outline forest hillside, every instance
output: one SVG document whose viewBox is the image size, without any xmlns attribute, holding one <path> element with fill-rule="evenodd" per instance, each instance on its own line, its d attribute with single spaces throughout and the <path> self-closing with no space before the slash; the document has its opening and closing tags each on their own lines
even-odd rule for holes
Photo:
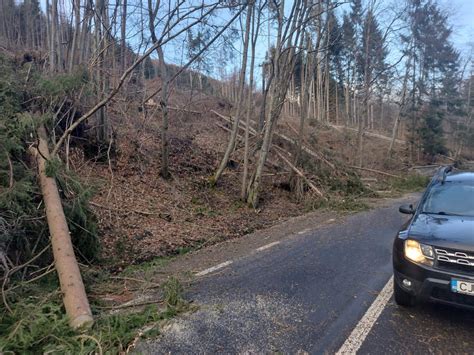
<svg viewBox="0 0 474 355">
<path fill-rule="evenodd" d="M 0 264 L 6 331 L 16 328 L 22 295 L 35 280 L 47 280 L 58 291 L 58 279 L 50 280 L 57 268 L 66 312 L 70 313 L 68 284 L 61 280 L 61 275 L 77 275 L 84 313 L 91 320 L 97 309 L 90 310 L 80 272 L 84 267 L 117 275 L 129 266 L 184 253 L 255 231 L 312 211 L 332 210 L 342 214 L 367 209 L 370 199 L 391 197 L 423 187 L 427 179 L 415 173 L 417 166 L 449 164 L 460 166 L 474 159 L 472 120 L 473 61 L 454 46 L 449 18 L 435 0 L 379 1 L 351 0 L 347 5 L 334 1 L 195 1 L 70 1 L 2 0 L 0 15 Z M 70 246 L 67 262 L 57 251 Z M 10 350 L 8 341 L 0 344 L 0 352 Z"/>
</svg>

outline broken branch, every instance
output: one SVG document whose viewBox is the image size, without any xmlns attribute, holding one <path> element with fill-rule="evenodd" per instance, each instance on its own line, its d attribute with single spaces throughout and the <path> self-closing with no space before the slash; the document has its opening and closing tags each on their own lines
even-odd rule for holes
<svg viewBox="0 0 474 355">
<path fill-rule="evenodd" d="M 324 197 L 323 193 L 306 177 L 303 173 L 286 158 L 280 152 L 276 151 L 276 153 L 280 158 L 283 162 L 284 162 L 298 175 L 304 180 L 309 187 L 321 197 Z"/>
</svg>

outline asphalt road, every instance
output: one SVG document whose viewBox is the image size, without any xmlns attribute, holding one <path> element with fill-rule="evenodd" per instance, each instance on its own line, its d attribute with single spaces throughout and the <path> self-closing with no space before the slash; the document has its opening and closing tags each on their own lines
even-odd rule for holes
<svg viewBox="0 0 474 355">
<path fill-rule="evenodd" d="M 368 314 L 369 309 L 391 277 L 391 246 L 393 238 L 406 217 L 398 213 L 398 206 L 403 201 L 397 200 L 384 207 L 333 220 L 320 227 L 314 226 L 262 247 L 247 255 L 241 255 L 197 274 L 187 296 L 200 306 L 198 310 L 175 319 L 164 328 L 161 337 L 139 344 L 137 353 L 207 354 L 222 353 L 252 354 L 257 353 L 336 353 Z M 371 320 L 373 325 L 355 349 L 364 354 L 403 353 L 474 353 L 474 313 L 435 305 L 424 305 L 409 309 L 397 307 L 389 294 L 390 300 L 382 305 L 381 313 Z M 232 248 L 231 242 L 225 248 Z"/>
</svg>

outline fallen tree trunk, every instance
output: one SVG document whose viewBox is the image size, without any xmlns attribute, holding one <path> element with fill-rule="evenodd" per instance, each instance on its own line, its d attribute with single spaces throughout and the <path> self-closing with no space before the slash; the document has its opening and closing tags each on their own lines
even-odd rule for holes
<svg viewBox="0 0 474 355">
<path fill-rule="evenodd" d="M 38 165 L 38 171 L 41 190 L 43 197 L 48 225 L 51 237 L 51 241 L 55 264 L 63 296 L 63 300 L 70 326 L 74 328 L 78 328 L 91 326 L 93 322 L 93 318 L 76 258 L 74 252 L 69 230 L 55 178 L 46 176 L 46 164 L 50 157 L 47 140 L 47 134 L 43 125 L 38 129 L 39 145 L 34 151 Z"/>
<path fill-rule="evenodd" d="M 223 119 L 225 121 L 232 124 L 233 122 L 232 117 L 229 117 L 221 114 L 213 110 L 210 110 L 211 112 L 215 114 L 219 117 Z M 249 126 L 249 131 L 252 135 L 256 135 L 257 133 L 257 132 L 253 127 Z M 243 130 L 245 130 L 245 126 L 246 128 L 245 122 L 239 122 L 239 128 Z"/>
<path fill-rule="evenodd" d="M 400 176 L 392 174 L 377 170 L 368 168 L 361 167 L 355 166 L 347 166 L 354 169 L 356 169 L 371 172 L 382 175 L 396 178 L 400 178 Z"/>
<path fill-rule="evenodd" d="M 188 109 L 183 107 L 165 106 L 169 110 L 180 111 L 193 114 L 200 115 L 202 114 L 202 112 Z M 163 110 L 162 106 L 157 103 L 151 99 L 149 100 L 152 102 L 146 102 L 143 106 L 147 109 L 154 109 L 162 111 Z M 124 99 L 120 101 L 126 102 L 126 100 Z"/>
<path fill-rule="evenodd" d="M 337 169 L 334 165 L 326 159 L 315 152 L 305 145 L 303 144 L 301 148 L 305 153 L 328 165 L 331 169 Z M 292 145 L 296 146 L 297 142 L 291 138 L 281 133 L 275 131 L 274 134 L 281 139 Z M 232 124 L 232 118 L 223 115 L 213 110 L 210 111 L 226 121 Z M 256 130 L 252 127 L 248 127 L 251 134 L 257 134 Z M 245 131 L 245 127 L 244 123 L 240 122 L 239 127 Z M 255 121 L 251 120 L 249 121 L 253 124 L 255 124 Z"/>
<path fill-rule="evenodd" d="M 169 110 L 180 111 L 193 114 L 200 115 L 203 113 L 199 111 L 197 111 L 191 110 L 179 107 L 168 106 L 168 108 Z"/>
<path fill-rule="evenodd" d="M 280 153 L 278 151 L 274 152 L 279 156 L 281 160 L 287 164 L 294 172 L 304 180 L 309 187 L 321 197 L 323 197 L 322 193 L 302 172 Z"/>
<path fill-rule="evenodd" d="M 330 162 L 325 158 L 312 150 L 305 145 L 302 145 L 301 148 L 304 152 L 329 166 L 330 168 L 335 169 L 337 168 Z M 275 131 L 275 135 L 291 144 L 296 146 L 297 142 L 289 137 L 283 134 L 276 132 Z"/>
<path fill-rule="evenodd" d="M 406 144 L 406 141 L 398 139 L 392 139 L 392 137 L 389 137 L 382 134 L 372 132 L 364 131 L 363 136 L 371 137 L 376 138 L 387 141 L 392 142 L 392 141 L 399 144 Z M 328 126 L 339 131 L 341 131 L 341 129 L 350 131 L 354 132 L 358 132 L 358 129 L 353 128 L 345 126 L 338 126 L 330 124 Z"/>
<path fill-rule="evenodd" d="M 266 165 L 267 165 L 274 168 L 280 168 L 280 166 L 274 162 L 269 159 L 267 159 Z M 216 123 L 217 126 L 222 129 L 230 133 L 232 131 L 229 128 L 222 125 L 218 123 Z M 243 138 L 241 135 L 237 134 L 237 138 L 240 140 L 244 139 Z M 256 137 L 254 136 L 256 135 L 252 134 L 253 137 Z"/>
</svg>

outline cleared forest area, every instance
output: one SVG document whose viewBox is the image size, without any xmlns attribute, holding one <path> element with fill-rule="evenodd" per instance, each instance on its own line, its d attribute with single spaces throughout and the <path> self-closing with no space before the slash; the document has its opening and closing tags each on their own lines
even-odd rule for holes
<svg viewBox="0 0 474 355">
<path fill-rule="evenodd" d="M 126 351 L 142 325 L 168 317 L 186 308 L 176 296 L 181 287 L 172 280 L 163 286 L 164 314 L 147 309 L 133 315 L 137 325 L 120 333 L 130 318 L 107 319 L 103 309 L 120 306 L 124 290 L 115 284 L 102 292 L 91 292 L 91 288 L 110 281 L 129 266 L 181 254 L 244 235 L 307 212 L 328 209 L 344 213 L 366 209 L 368 199 L 386 197 L 422 188 L 427 180 L 411 172 L 412 166 L 440 164 L 461 165 L 474 159 L 472 108 L 473 61 L 454 46 L 449 18 L 436 1 L 353 0 L 349 2 L 297 0 L 293 2 L 257 0 L 245 1 L 70 1 L 2 0 L 0 15 L 0 264 L 3 300 L 0 351 L 47 351 L 48 341 L 55 350 L 93 352 L 100 348 Z M 58 317 L 61 327 L 91 325 L 94 320 L 93 332 L 72 340 L 67 346 L 36 329 Z M 36 322 L 33 328 L 24 320 L 39 299 L 49 306 L 32 317 Z M 29 300 L 22 299 L 37 284 L 40 291 Z M 115 322 L 109 333 L 102 333 L 107 322 Z M 73 287 L 64 279 L 78 277 Z"/>
</svg>

